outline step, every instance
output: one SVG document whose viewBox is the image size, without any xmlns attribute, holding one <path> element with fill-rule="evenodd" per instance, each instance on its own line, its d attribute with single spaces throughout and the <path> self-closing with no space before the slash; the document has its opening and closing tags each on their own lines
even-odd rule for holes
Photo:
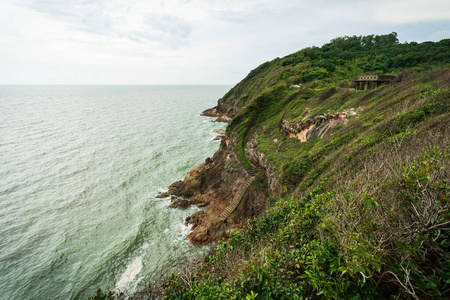
<svg viewBox="0 0 450 300">
<path fill-rule="evenodd" d="M 255 176 L 252 173 L 252 176 L 247 178 L 238 190 L 237 194 L 234 197 L 229 203 L 220 216 L 220 218 L 222 221 L 229 217 L 229 216 L 236 208 L 242 199 L 246 191 L 254 179 Z"/>
</svg>

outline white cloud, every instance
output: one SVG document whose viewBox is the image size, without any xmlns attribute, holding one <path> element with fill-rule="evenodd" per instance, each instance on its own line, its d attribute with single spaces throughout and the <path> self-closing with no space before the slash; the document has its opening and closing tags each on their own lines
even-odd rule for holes
<svg viewBox="0 0 450 300">
<path fill-rule="evenodd" d="M 380 22 L 390 24 L 407 24 L 419 22 L 436 21 L 450 21 L 450 1 L 446 0 L 393 0 L 389 1 L 380 2 L 375 9 L 375 19 Z"/>
<path fill-rule="evenodd" d="M 235 83 L 243 78 L 249 71 L 265 61 L 291 53 L 308 46 L 319 46 L 338 36 L 349 35 L 380 34 L 397 31 L 402 39 L 402 32 L 407 34 L 408 40 L 424 40 L 445 37 L 450 29 L 447 15 L 450 11 L 447 1 L 433 0 L 425 1 L 381 0 L 377 2 L 369 1 L 344 0 L 340 1 L 318 0 L 314 2 L 303 0 L 152 0 L 9 0 L 0 2 L 0 16 L 2 23 L 0 32 L 0 83 L 155 83 Z M 421 21 L 420 30 L 403 25 Z"/>
</svg>

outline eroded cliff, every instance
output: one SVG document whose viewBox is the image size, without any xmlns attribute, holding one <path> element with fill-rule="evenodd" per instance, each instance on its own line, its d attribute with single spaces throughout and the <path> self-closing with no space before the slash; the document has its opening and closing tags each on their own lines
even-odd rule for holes
<svg viewBox="0 0 450 300">
<path fill-rule="evenodd" d="M 222 138 L 220 147 L 213 157 L 198 165 L 188 172 L 182 181 L 178 181 L 169 186 L 168 193 L 178 197 L 188 197 L 191 205 L 208 206 L 206 212 L 200 211 L 186 219 L 186 224 L 192 224 L 192 229 L 187 238 L 193 244 L 203 244 L 229 237 L 232 232 L 239 231 L 245 224 L 248 219 L 260 214 L 266 209 L 267 192 L 263 186 L 263 176 L 256 178 L 244 192 L 237 206 L 226 220 L 221 220 L 220 215 L 237 193 L 249 176 L 248 170 L 239 163 L 234 151 L 237 141 L 235 137 L 226 136 Z"/>
</svg>

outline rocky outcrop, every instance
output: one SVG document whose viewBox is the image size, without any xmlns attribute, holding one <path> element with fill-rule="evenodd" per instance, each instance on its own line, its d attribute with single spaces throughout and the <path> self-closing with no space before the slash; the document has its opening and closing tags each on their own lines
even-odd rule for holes
<svg viewBox="0 0 450 300">
<path fill-rule="evenodd" d="M 222 116 L 218 117 L 215 121 L 215 122 L 219 122 L 228 123 L 230 122 L 232 118 L 228 116 Z"/>
<path fill-rule="evenodd" d="M 185 209 L 191 206 L 192 204 L 188 199 L 178 198 L 174 196 L 171 196 L 172 203 L 168 206 L 171 208 L 176 208 Z"/>
<path fill-rule="evenodd" d="M 223 113 L 218 111 L 218 106 L 215 106 L 215 107 L 207 109 L 201 113 L 202 116 L 211 117 L 218 117 L 223 115 Z"/>
<path fill-rule="evenodd" d="M 252 139 L 246 144 L 246 149 L 247 157 L 253 165 L 258 167 L 259 171 L 263 172 L 266 179 L 267 177 L 268 185 L 268 193 L 272 195 L 278 193 L 280 186 L 277 177 L 273 174 L 275 174 L 275 168 L 269 164 L 267 159 L 263 153 L 258 148 L 259 144 L 256 139 Z"/>
<path fill-rule="evenodd" d="M 196 166 L 187 173 L 182 181 L 178 181 L 169 186 L 169 191 L 168 191 L 171 195 L 180 196 L 191 197 L 202 188 L 203 179 L 203 175 L 211 166 L 212 160 L 208 159 L 206 161 Z"/>
<path fill-rule="evenodd" d="M 216 118 L 214 122 L 222 122 L 229 123 L 231 120 L 231 116 L 232 116 L 241 109 L 235 105 L 236 100 L 231 101 L 231 107 L 225 106 L 220 100 L 219 98 L 218 105 L 212 108 L 206 110 L 202 112 L 202 116 L 212 117 Z"/>
<path fill-rule="evenodd" d="M 294 138 L 298 138 L 301 142 L 305 142 L 311 139 L 315 134 L 322 138 L 330 133 L 332 129 L 342 124 L 346 125 L 348 122 L 348 117 L 357 113 L 352 109 L 339 113 L 328 113 L 311 118 L 305 118 L 302 120 L 291 123 L 284 119 L 282 120 L 281 129 L 283 134 L 288 137 Z"/>
<path fill-rule="evenodd" d="M 198 206 L 209 205 L 206 212 L 200 211 L 187 218 L 186 224 L 192 224 L 192 230 L 186 238 L 193 244 L 204 244 L 226 238 L 233 232 L 241 230 L 248 219 L 262 213 L 266 208 L 267 193 L 263 192 L 257 188 L 258 182 L 254 182 L 248 188 L 244 186 L 248 176 L 248 170 L 240 165 L 234 153 L 236 142 L 234 138 L 226 135 L 222 138 L 220 148 L 213 157 L 198 165 L 188 172 L 183 180 L 176 182 L 169 186 L 168 193 L 177 197 L 180 201 L 175 200 L 173 205 L 182 207 L 194 204 Z M 242 194 L 241 200 L 225 220 L 221 220 L 219 216 L 240 190 Z M 183 202 L 186 198 L 190 199 Z"/>
<path fill-rule="evenodd" d="M 226 131 L 222 129 L 214 129 L 213 132 L 218 134 L 221 135 L 225 135 Z"/>
</svg>

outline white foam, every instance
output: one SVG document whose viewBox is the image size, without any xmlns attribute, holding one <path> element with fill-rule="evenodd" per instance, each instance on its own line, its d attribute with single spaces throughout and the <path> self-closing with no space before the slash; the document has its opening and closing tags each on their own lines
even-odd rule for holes
<svg viewBox="0 0 450 300">
<path fill-rule="evenodd" d="M 181 223 L 179 227 L 178 226 L 178 231 L 179 235 L 180 235 L 184 237 L 186 237 L 192 230 L 192 224 L 187 225 L 187 226 L 182 223 Z"/>
<path fill-rule="evenodd" d="M 137 285 L 138 281 L 135 280 L 137 275 L 141 272 L 143 266 L 142 261 L 143 256 L 138 256 L 129 264 L 124 272 L 119 279 L 116 284 L 115 289 L 120 291 L 123 292 L 133 292 Z"/>
<path fill-rule="evenodd" d="M 158 189 L 157 187 L 157 192 L 160 193 L 168 192 L 166 191 L 168 190 L 162 187 L 159 187 Z"/>
<path fill-rule="evenodd" d="M 156 243 L 147 244 L 149 243 L 144 243 L 144 245 L 142 247 L 143 250 L 145 250 L 149 248 L 151 246 L 155 244 Z"/>
</svg>

